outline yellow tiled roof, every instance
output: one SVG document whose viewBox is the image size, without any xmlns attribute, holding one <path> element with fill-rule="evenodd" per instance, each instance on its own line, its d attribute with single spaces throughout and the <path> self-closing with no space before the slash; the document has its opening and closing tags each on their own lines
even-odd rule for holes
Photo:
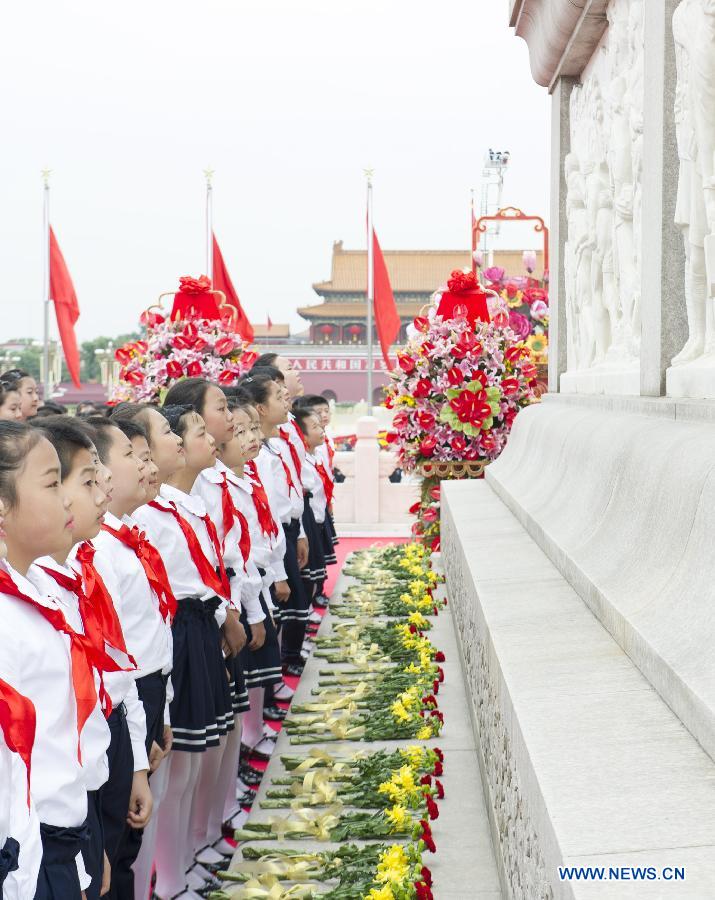
<svg viewBox="0 0 715 900">
<path fill-rule="evenodd" d="M 317 317 L 333 319 L 337 318 L 355 321 L 365 320 L 367 313 L 365 301 L 356 301 L 342 302 L 328 301 L 296 309 L 298 314 L 304 318 L 309 319 Z M 400 316 L 412 318 L 419 314 L 424 305 L 421 301 L 401 302 L 396 298 L 397 310 Z"/>
<path fill-rule="evenodd" d="M 470 266 L 470 252 L 466 250 L 384 250 L 383 253 L 393 291 L 397 293 L 431 293 L 445 284 L 452 271 Z M 314 283 L 312 288 L 320 295 L 333 292 L 366 292 L 367 268 L 366 250 L 344 250 L 341 241 L 334 242 L 330 280 Z M 494 250 L 494 265 L 502 267 L 511 275 L 524 274 L 522 261 L 522 250 Z M 537 254 L 537 277 L 541 272 L 541 250 Z"/>
</svg>

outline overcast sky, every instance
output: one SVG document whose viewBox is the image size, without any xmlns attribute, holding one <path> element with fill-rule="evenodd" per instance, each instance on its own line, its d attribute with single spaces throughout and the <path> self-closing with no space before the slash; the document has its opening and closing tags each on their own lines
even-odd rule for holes
<svg viewBox="0 0 715 900">
<path fill-rule="evenodd" d="M 484 152 L 489 146 L 512 151 L 503 202 L 548 216 L 548 96 L 531 80 L 526 46 L 508 27 L 507 0 L 169 0 L 128 0 L 114 4 L 92 0 L 26 0 L 4 6 L 4 47 L 0 63 L 3 134 L 0 175 L 0 339 L 42 335 L 41 168 L 51 167 L 51 219 L 77 288 L 81 312 L 77 330 L 81 339 L 133 329 L 142 310 L 184 275 L 205 272 L 203 168 L 214 168 L 214 226 L 236 286 L 252 320 L 301 324 L 294 307 L 318 300 L 310 285 L 329 276 L 332 241 L 343 238 L 346 248 L 364 248 L 365 166 L 375 168 L 375 223 L 383 249 L 467 247 L 469 187 L 479 185 Z M 534 245 L 525 230 L 504 239 L 510 246 Z"/>
</svg>

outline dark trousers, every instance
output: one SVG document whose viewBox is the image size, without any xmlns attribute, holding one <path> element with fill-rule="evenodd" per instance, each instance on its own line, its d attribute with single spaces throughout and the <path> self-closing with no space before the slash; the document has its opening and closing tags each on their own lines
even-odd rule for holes
<svg viewBox="0 0 715 900">
<path fill-rule="evenodd" d="M 166 699 L 166 687 L 168 678 L 159 671 L 136 679 L 137 691 L 144 707 L 147 729 L 146 749 L 148 756 L 153 742 L 163 745 L 164 714 Z M 134 874 L 131 868 L 139 853 L 144 829 L 134 829 L 125 824 L 112 869 L 111 889 L 107 897 L 111 900 L 134 900 Z"/>
<path fill-rule="evenodd" d="M 305 593 L 305 587 L 299 571 L 297 555 L 297 544 L 300 528 L 299 520 L 294 520 L 289 524 L 283 526 L 286 538 L 286 550 L 284 560 L 284 565 L 291 594 L 288 601 L 282 627 L 281 644 L 282 663 L 301 662 L 301 651 L 306 631 L 306 623 L 305 618 L 310 603 Z M 291 618 L 291 612 L 297 608 L 304 611 L 304 619 Z"/>
<path fill-rule="evenodd" d="M 92 880 L 91 884 L 85 891 L 87 900 L 99 900 L 104 866 L 104 833 L 102 821 L 101 800 L 101 788 L 87 793 L 88 803 L 88 812 L 87 823 L 89 831 L 89 839 L 87 848 L 83 855 L 85 870 Z"/>
<path fill-rule="evenodd" d="M 88 829 L 86 824 L 73 828 L 62 828 L 41 823 L 40 828 L 42 847 L 42 859 L 39 871 L 35 900 L 80 900 L 82 893 L 80 886 L 76 863 L 76 855 L 86 849 L 88 837 Z"/>
<path fill-rule="evenodd" d="M 104 846 L 112 871 L 112 882 L 114 878 L 114 868 L 129 809 L 134 769 L 133 754 L 124 705 L 120 704 L 110 715 L 108 722 L 111 737 L 108 752 L 109 776 L 107 781 L 100 790 L 102 819 L 104 832 Z"/>
</svg>

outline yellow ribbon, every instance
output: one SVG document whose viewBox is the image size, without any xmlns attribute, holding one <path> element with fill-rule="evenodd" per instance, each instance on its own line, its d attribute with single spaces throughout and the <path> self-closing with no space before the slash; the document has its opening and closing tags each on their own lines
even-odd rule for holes
<svg viewBox="0 0 715 900">
<path fill-rule="evenodd" d="M 231 897 L 237 900 L 292 900 L 292 898 L 309 898 L 313 896 L 313 889 L 295 885 L 285 890 L 275 875 L 266 874 L 250 880 L 242 886 L 231 892 Z"/>
<path fill-rule="evenodd" d="M 272 833 L 277 835 L 279 839 L 294 833 L 305 833 L 321 841 L 330 841 L 330 830 L 339 824 L 339 815 L 342 808 L 342 803 L 334 803 L 326 812 L 321 813 L 301 807 L 298 801 L 294 801 L 294 815 L 289 818 L 275 817 L 268 820 Z"/>
</svg>

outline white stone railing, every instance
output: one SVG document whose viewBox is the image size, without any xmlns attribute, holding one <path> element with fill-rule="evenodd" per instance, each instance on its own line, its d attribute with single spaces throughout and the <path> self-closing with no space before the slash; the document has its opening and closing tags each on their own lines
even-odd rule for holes
<svg viewBox="0 0 715 900">
<path fill-rule="evenodd" d="M 346 476 L 345 481 L 335 485 L 334 514 L 338 529 L 344 531 L 356 526 L 362 528 L 373 526 L 398 525 L 404 528 L 414 521 L 407 510 L 419 498 L 419 486 L 417 482 L 405 481 L 393 484 L 387 479 L 397 466 L 397 458 L 393 452 L 381 449 L 377 440 L 378 422 L 374 417 L 364 417 L 358 420 L 356 431 L 357 439 L 354 451 L 336 452 L 334 465 Z"/>
</svg>

